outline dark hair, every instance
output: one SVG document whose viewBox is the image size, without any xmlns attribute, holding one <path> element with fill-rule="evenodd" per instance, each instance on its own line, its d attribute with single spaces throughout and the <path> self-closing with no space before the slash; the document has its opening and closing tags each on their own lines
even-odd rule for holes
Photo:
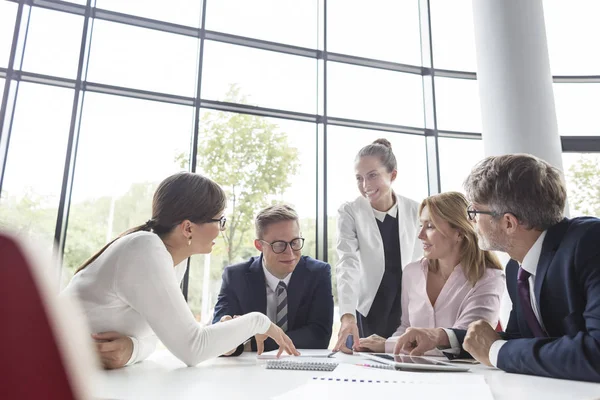
<svg viewBox="0 0 600 400">
<path fill-rule="evenodd" d="M 81 271 L 100 256 L 115 240 L 132 233 L 140 231 L 151 231 L 161 236 L 170 232 L 185 219 L 195 223 L 207 222 L 216 215 L 224 210 L 226 206 L 226 195 L 222 188 L 212 180 L 202 175 L 188 172 L 180 172 L 165 179 L 160 183 L 154 194 L 152 202 L 152 218 L 145 223 L 125 231 L 82 264 L 76 272 Z"/>
<path fill-rule="evenodd" d="M 298 222 L 299 217 L 295 210 L 290 205 L 281 204 L 270 206 L 260 211 L 256 217 L 255 224 L 256 237 L 261 240 L 268 226 L 274 223 L 285 221 L 294 221 Z"/>
<path fill-rule="evenodd" d="M 391 143 L 385 138 L 381 138 L 376 140 L 372 143 L 362 148 L 358 153 L 356 157 L 355 161 L 357 161 L 361 158 L 367 156 L 371 156 L 378 157 L 383 166 L 385 166 L 388 173 L 390 173 L 397 168 L 397 162 L 394 154 L 391 147 Z"/>
<path fill-rule="evenodd" d="M 564 182 L 560 171 L 545 161 L 529 154 L 511 154 L 507 155 L 487 157 L 475 166 L 464 184 L 466 194 L 470 201 L 488 206 L 490 210 L 499 214 L 511 213 L 529 229 L 544 230 L 557 223 L 563 218 L 566 201 L 566 191 Z"/>
</svg>

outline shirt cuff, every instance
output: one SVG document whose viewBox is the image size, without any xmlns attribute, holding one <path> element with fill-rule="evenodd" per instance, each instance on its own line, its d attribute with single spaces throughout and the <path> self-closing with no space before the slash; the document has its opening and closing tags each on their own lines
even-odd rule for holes
<svg viewBox="0 0 600 400">
<path fill-rule="evenodd" d="M 387 339 L 385 343 L 385 352 L 388 353 L 393 353 L 394 351 L 394 349 L 399 338 L 399 336 L 395 336 Z"/>
<path fill-rule="evenodd" d="M 461 346 L 453 330 L 445 328 L 441 328 L 444 330 L 448 337 L 450 345 L 450 349 L 440 349 L 447 353 L 452 354 L 459 354 L 461 350 Z"/>
<path fill-rule="evenodd" d="M 505 340 L 497 340 L 491 345 L 488 356 L 491 364 L 495 367 L 498 368 L 497 364 L 499 352 L 502 347 L 507 341 Z"/>
<path fill-rule="evenodd" d="M 126 366 L 130 365 L 134 363 L 135 363 L 139 350 L 139 343 L 137 338 L 133 337 L 128 337 L 131 339 L 133 347 L 132 353 L 130 358 L 126 364 L 124 365 Z"/>
</svg>

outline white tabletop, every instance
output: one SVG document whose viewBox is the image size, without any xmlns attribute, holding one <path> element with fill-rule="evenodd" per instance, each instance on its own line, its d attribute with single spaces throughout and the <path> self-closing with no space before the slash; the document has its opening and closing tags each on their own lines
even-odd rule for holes
<svg viewBox="0 0 600 400">
<path fill-rule="evenodd" d="M 328 374 L 325 372 L 274 370 L 266 370 L 264 360 L 257 360 L 255 353 L 244 354 L 240 357 L 220 358 L 204 362 L 195 367 L 189 368 L 167 351 L 163 350 L 157 352 L 144 362 L 118 370 L 101 372 L 95 384 L 94 397 L 100 399 L 266 399 L 286 392 L 302 385 L 313 376 Z M 474 365 L 470 373 L 483 374 L 496 400 L 541 399 L 547 400 L 582 399 L 600 399 L 600 384 L 569 381 L 506 373 L 495 369 Z M 363 359 L 359 356 L 348 356 L 337 353 L 336 357 L 342 362 L 360 363 Z"/>
</svg>

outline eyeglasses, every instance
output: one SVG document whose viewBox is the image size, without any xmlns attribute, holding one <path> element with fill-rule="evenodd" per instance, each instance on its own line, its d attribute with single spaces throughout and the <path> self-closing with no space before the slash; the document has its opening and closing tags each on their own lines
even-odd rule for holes
<svg viewBox="0 0 600 400">
<path fill-rule="evenodd" d="M 226 222 L 227 220 L 225 216 L 220 217 L 222 218 L 216 219 L 210 219 L 207 221 L 212 222 L 219 222 L 219 227 L 221 231 L 223 231 L 225 230 Z"/>
<path fill-rule="evenodd" d="M 477 214 L 481 214 L 490 215 L 494 217 L 502 216 L 503 215 L 510 212 L 508 212 L 508 211 L 500 213 L 495 212 L 491 211 L 485 211 L 475 210 L 472 205 L 468 205 L 467 212 L 469 220 L 473 221 L 477 221 Z M 516 216 L 514 213 L 510 213 L 512 214 Z"/>
<path fill-rule="evenodd" d="M 274 253 L 278 254 L 282 253 L 286 251 L 288 244 L 292 250 L 297 251 L 301 250 L 303 247 L 305 239 L 303 238 L 296 238 L 289 242 L 281 241 L 275 241 L 270 243 L 263 240 L 258 240 L 264 243 L 270 245 Z"/>
</svg>

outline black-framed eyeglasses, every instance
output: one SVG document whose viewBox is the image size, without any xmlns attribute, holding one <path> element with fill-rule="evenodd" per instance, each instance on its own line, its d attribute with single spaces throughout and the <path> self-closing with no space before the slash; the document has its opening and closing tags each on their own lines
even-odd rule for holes
<svg viewBox="0 0 600 400">
<path fill-rule="evenodd" d="M 494 217 L 499 217 L 509 212 L 496 213 L 498 212 L 489 211 L 485 211 L 475 210 L 471 204 L 467 209 L 467 212 L 469 220 L 474 221 L 478 220 L 477 219 L 477 214 L 481 214 L 490 215 Z"/>
<path fill-rule="evenodd" d="M 301 250 L 303 248 L 305 239 L 300 237 L 301 238 L 296 238 L 289 242 L 281 241 L 275 241 L 270 243 L 266 241 L 260 239 L 258 240 L 264 243 L 270 245 L 274 253 L 278 254 L 282 253 L 286 251 L 288 244 L 292 250 L 297 251 Z"/>
<path fill-rule="evenodd" d="M 219 222 L 219 227 L 221 231 L 223 231 L 225 230 L 226 222 L 227 220 L 225 216 L 220 217 L 222 218 L 216 219 L 210 219 L 207 221 L 214 222 Z"/>
</svg>

